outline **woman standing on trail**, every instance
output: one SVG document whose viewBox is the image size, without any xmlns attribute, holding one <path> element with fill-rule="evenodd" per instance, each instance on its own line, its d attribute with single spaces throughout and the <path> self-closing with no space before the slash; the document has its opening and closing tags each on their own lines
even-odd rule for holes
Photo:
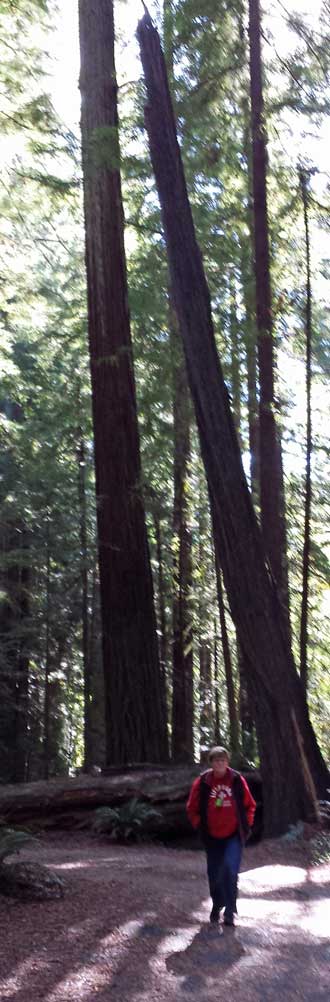
<svg viewBox="0 0 330 1002">
<path fill-rule="evenodd" d="M 195 780 L 191 788 L 187 806 L 188 817 L 193 827 L 200 830 L 207 857 L 207 868 L 210 892 L 213 904 L 210 916 L 211 923 L 218 923 L 221 909 L 224 908 L 224 925 L 233 926 L 236 910 L 237 884 L 243 846 L 249 836 L 253 822 L 256 805 L 245 779 L 237 772 L 229 767 L 229 752 L 223 747 L 213 747 L 209 754 L 210 768 Z"/>
</svg>

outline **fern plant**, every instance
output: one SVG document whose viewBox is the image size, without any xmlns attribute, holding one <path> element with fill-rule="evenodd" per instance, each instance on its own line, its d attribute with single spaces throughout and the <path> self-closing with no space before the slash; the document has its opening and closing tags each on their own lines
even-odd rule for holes
<svg viewBox="0 0 330 1002">
<path fill-rule="evenodd" d="M 134 798 L 122 806 L 116 808 L 106 807 L 99 808 L 95 811 L 95 815 L 93 823 L 93 830 L 99 833 L 109 833 L 111 839 L 121 841 L 138 840 L 142 835 L 141 830 L 145 822 L 156 818 L 160 818 L 161 814 L 153 808 L 136 798 Z"/>
<path fill-rule="evenodd" d="M 4 827 L 0 829 L 0 866 L 6 857 L 20 851 L 27 843 L 33 840 L 33 836 L 27 832 Z"/>
</svg>

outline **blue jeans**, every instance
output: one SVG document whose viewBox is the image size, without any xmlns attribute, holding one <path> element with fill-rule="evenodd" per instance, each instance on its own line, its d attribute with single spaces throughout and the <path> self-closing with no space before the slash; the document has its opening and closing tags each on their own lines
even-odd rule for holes
<svg viewBox="0 0 330 1002">
<path fill-rule="evenodd" d="M 208 877 L 211 897 L 215 907 L 220 909 L 225 906 L 225 917 L 231 918 L 236 911 L 237 888 L 238 876 L 242 852 L 242 847 L 239 835 L 235 834 L 225 839 L 208 838 L 206 848 Z"/>
</svg>

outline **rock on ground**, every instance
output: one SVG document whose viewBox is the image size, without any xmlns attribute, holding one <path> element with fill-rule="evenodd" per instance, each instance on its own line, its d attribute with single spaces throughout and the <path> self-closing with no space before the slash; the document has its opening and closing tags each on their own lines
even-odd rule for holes
<svg viewBox="0 0 330 1002">
<path fill-rule="evenodd" d="M 64 880 L 46 866 L 32 861 L 19 862 L 4 862 L 0 867 L 0 893 L 17 898 L 23 901 L 34 900 L 51 900 L 63 897 L 65 885 Z"/>
</svg>

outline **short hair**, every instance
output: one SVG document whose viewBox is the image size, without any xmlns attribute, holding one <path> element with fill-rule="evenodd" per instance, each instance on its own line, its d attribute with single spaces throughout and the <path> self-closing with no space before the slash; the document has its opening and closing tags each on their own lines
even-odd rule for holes
<svg viewBox="0 0 330 1002">
<path fill-rule="evenodd" d="M 210 763 L 215 757 L 226 757 L 229 762 L 229 760 L 230 756 L 228 750 L 226 748 L 219 746 L 215 746 L 210 749 L 209 754 L 209 759 Z"/>
</svg>

